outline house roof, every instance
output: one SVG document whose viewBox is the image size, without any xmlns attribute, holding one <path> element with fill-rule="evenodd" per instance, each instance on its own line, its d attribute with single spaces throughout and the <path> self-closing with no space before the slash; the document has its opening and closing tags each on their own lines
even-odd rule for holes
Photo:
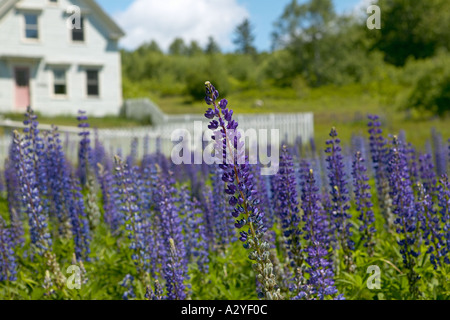
<svg viewBox="0 0 450 320">
<path fill-rule="evenodd" d="M 95 0 L 82 0 L 88 8 L 89 7 L 96 16 L 103 21 L 106 26 L 111 32 L 111 36 L 118 39 L 124 36 L 125 34 L 124 32 L 110 16 L 97 4 Z M 3 16 L 17 4 L 21 0 L 0 0 L 0 21 Z"/>
</svg>

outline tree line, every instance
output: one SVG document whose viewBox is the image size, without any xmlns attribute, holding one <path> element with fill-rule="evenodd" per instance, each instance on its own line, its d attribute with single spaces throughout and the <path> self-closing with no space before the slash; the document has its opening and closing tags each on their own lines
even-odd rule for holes
<svg viewBox="0 0 450 320">
<path fill-rule="evenodd" d="M 163 52 L 155 41 L 148 42 L 133 51 L 122 51 L 125 96 L 131 97 L 150 91 L 163 95 L 185 95 L 199 100 L 203 93 L 197 84 L 212 78 L 223 93 L 271 87 L 287 88 L 298 87 L 314 87 L 383 81 L 393 73 L 398 75 L 398 82 L 410 82 L 411 91 L 405 103 L 406 107 L 418 107 L 443 116 L 450 108 L 450 62 L 449 58 L 450 36 L 450 2 L 445 0 L 410 1 L 406 0 L 379 0 L 375 3 L 381 8 L 381 29 L 369 30 L 366 26 L 367 14 L 338 15 L 331 0 L 311 0 L 300 3 L 296 0 L 292 0 L 273 24 L 272 47 L 269 52 L 258 52 L 254 44 L 255 32 L 250 20 L 246 19 L 236 27 L 233 37 L 235 52 L 222 53 L 219 40 L 209 36 L 208 44 L 202 48 L 196 40 L 186 44 L 181 38 L 174 39 L 167 52 Z M 424 86 L 430 77 L 433 89 L 424 91 Z M 412 77 L 407 73 L 416 70 Z"/>
</svg>

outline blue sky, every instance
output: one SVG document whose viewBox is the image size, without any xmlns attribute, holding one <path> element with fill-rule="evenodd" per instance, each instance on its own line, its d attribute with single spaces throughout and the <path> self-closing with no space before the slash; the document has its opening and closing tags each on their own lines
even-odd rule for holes
<svg viewBox="0 0 450 320">
<path fill-rule="evenodd" d="M 255 43 L 258 50 L 269 50 L 271 43 L 271 33 L 273 29 L 273 23 L 281 14 L 284 8 L 292 0 L 198 0 L 191 6 L 182 8 L 183 4 L 188 6 L 188 0 L 96 0 L 119 24 L 127 34 L 126 38 L 122 40 L 121 46 L 130 49 L 137 47 L 140 43 L 153 39 L 157 40 L 163 48 L 167 48 L 168 44 L 177 36 L 183 37 L 186 41 L 197 40 L 203 45 L 207 40 L 207 29 L 221 44 L 223 50 L 228 51 L 235 49 L 231 42 L 234 28 L 244 17 L 248 17 L 253 25 L 256 38 Z M 364 0 L 333 0 L 337 13 L 350 12 Z M 203 23 L 203 29 L 200 20 L 204 17 L 188 9 L 195 6 L 200 10 L 215 14 Z M 186 24 L 177 24 L 181 19 Z M 139 7 L 136 2 L 143 2 Z M 148 7 L 148 18 L 145 12 Z M 163 17 L 167 17 L 167 24 Z"/>
</svg>

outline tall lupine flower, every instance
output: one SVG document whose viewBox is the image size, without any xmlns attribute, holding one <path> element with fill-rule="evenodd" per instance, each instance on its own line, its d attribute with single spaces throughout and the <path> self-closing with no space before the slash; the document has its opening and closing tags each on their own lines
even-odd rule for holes
<svg viewBox="0 0 450 320">
<path fill-rule="evenodd" d="M 147 286 L 145 298 L 149 300 L 163 300 L 164 298 L 164 293 L 162 285 L 160 284 L 158 280 L 155 280 L 154 285 L 154 291 L 151 286 Z"/>
<path fill-rule="evenodd" d="M 326 142 L 327 146 L 325 150 L 327 156 L 326 160 L 328 164 L 327 168 L 332 206 L 330 214 L 332 217 L 332 221 L 337 240 L 344 253 L 344 262 L 349 271 L 354 271 L 355 267 L 352 256 L 352 252 L 354 249 L 354 243 L 351 238 L 352 234 L 352 223 L 350 222 L 351 216 L 349 212 L 350 207 L 349 202 L 350 201 L 349 192 L 347 188 L 347 177 L 344 171 L 345 166 L 343 162 L 342 150 L 340 146 L 340 140 L 337 136 L 337 132 L 335 128 L 332 128 L 330 135 L 331 139 Z"/>
<path fill-rule="evenodd" d="M 217 248 L 216 244 L 220 246 L 220 235 L 218 234 L 220 227 L 221 229 L 222 217 L 226 214 L 223 212 L 218 212 L 217 206 L 221 205 L 223 208 L 224 204 L 216 201 L 212 190 L 213 186 L 209 186 L 204 182 L 198 185 L 198 190 L 194 191 L 191 187 L 191 193 L 193 197 L 197 197 L 199 195 L 198 201 L 200 202 L 202 209 L 203 219 L 206 229 L 206 233 L 205 235 L 209 244 L 210 249 L 215 249 Z"/>
<path fill-rule="evenodd" d="M 127 156 L 126 161 L 129 168 L 130 166 L 130 168 L 137 164 L 138 156 L 138 140 L 137 138 L 133 138 L 130 148 L 130 154 Z"/>
<path fill-rule="evenodd" d="M 36 182 L 39 186 L 39 192 L 41 204 L 44 212 L 48 215 L 48 194 L 47 171 L 48 164 L 46 160 L 44 139 L 42 137 L 38 128 L 38 124 L 37 117 L 31 107 L 28 107 L 23 124 L 26 126 L 23 130 L 24 134 L 23 143 L 24 155 L 29 158 L 30 164 L 35 172 L 35 176 Z"/>
<path fill-rule="evenodd" d="M 416 209 L 419 213 L 420 227 L 422 231 L 422 238 L 427 248 L 427 252 L 430 256 L 430 261 L 436 270 L 438 266 L 441 266 L 447 253 L 447 249 L 440 224 L 440 220 L 435 209 L 433 207 L 433 203 L 430 195 L 426 193 L 426 190 L 422 184 L 418 183 L 418 200 L 416 204 Z"/>
<path fill-rule="evenodd" d="M 90 169 L 91 155 L 90 139 L 89 138 L 90 133 L 88 129 L 90 124 L 87 122 L 88 118 L 85 111 L 79 110 L 78 112 L 79 114 L 77 118 L 79 122 L 78 126 L 82 131 L 78 134 L 81 138 L 79 146 L 78 155 L 78 173 L 82 187 L 86 185 Z"/>
<path fill-rule="evenodd" d="M 412 182 L 413 183 L 417 183 L 419 180 L 419 167 L 418 155 L 415 149 L 411 144 L 412 143 L 408 143 L 408 145 L 405 150 L 405 151 L 407 155 L 409 172 L 410 172 L 410 178 Z"/>
<path fill-rule="evenodd" d="M 81 138 L 79 145 L 78 156 L 78 174 L 80 181 L 81 187 L 86 187 L 87 191 L 87 195 L 85 207 L 87 216 L 90 224 L 90 229 L 95 229 L 99 222 L 100 218 L 100 212 L 97 204 L 98 202 L 97 189 L 95 185 L 95 181 L 94 176 L 96 164 L 92 162 L 95 160 L 91 146 L 89 126 L 88 119 L 85 111 L 79 110 L 79 116 L 76 118 L 79 122 L 78 126 L 82 131 L 78 134 Z"/>
<path fill-rule="evenodd" d="M 448 140 L 448 155 L 449 159 L 448 159 L 447 163 L 450 164 L 450 137 Z"/>
<path fill-rule="evenodd" d="M 184 186 L 180 191 L 180 213 L 182 216 L 182 223 L 184 231 L 184 238 L 186 254 L 186 263 L 192 261 L 196 262 L 201 272 L 207 273 L 209 270 L 208 266 L 209 258 L 208 245 L 206 235 L 205 224 L 203 220 L 203 214 L 199 207 L 199 202 L 195 199 L 191 199 L 191 194 Z"/>
<path fill-rule="evenodd" d="M 420 178 L 422 182 L 425 192 L 431 196 L 431 200 L 437 196 L 437 179 L 432 157 L 431 154 L 426 153 L 419 156 L 419 162 L 420 166 L 419 168 Z"/>
<path fill-rule="evenodd" d="M 11 236 L 10 230 L 8 229 L 4 220 L 0 214 L 0 282 L 7 281 L 17 281 L 17 264 L 15 255 L 14 250 L 15 245 Z"/>
<path fill-rule="evenodd" d="M 447 171 L 447 159 L 446 150 L 445 146 L 443 142 L 442 135 L 437 132 L 435 128 L 433 128 L 432 131 L 432 140 L 434 155 L 435 162 L 437 175 L 440 176 L 446 173 Z"/>
<path fill-rule="evenodd" d="M 75 252 L 77 260 L 90 261 L 90 241 L 91 239 L 89 226 L 89 222 L 87 218 L 86 210 L 84 204 L 84 200 L 81 191 L 81 187 L 78 179 L 73 178 L 68 174 L 62 177 L 64 181 L 64 196 L 66 200 L 66 206 L 68 211 L 75 248 Z"/>
<path fill-rule="evenodd" d="M 113 174 L 105 169 L 103 165 L 98 163 L 97 165 L 98 167 L 99 177 L 98 179 L 102 193 L 103 213 L 103 218 L 104 222 L 108 225 L 113 233 L 117 233 L 119 228 L 121 224 L 121 218 L 116 206 L 116 196 L 119 192 L 115 192 L 114 178 Z"/>
<path fill-rule="evenodd" d="M 381 124 L 377 115 L 368 115 L 369 120 L 368 124 L 369 140 L 370 150 L 375 177 L 380 208 L 386 223 L 388 230 L 391 230 L 393 225 L 393 221 L 391 205 L 392 201 L 390 198 L 389 181 L 388 183 L 389 177 L 386 170 L 387 161 L 386 154 L 387 154 L 386 141 L 382 134 Z"/>
<path fill-rule="evenodd" d="M 54 277 L 59 288 L 63 287 L 66 280 L 61 271 L 55 255 L 52 250 L 52 241 L 48 227 L 48 218 L 45 214 L 42 203 L 41 196 L 39 192 L 39 183 L 36 174 L 36 169 L 34 165 L 33 152 L 32 145 L 29 138 L 22 139 L 17 131 L 14 131 L 14 139 L 15 149 L 18 153 L 16 165 L 21 187 L 19 191 L 21 195 L 24 209 L 27 215 L 30 228 L 30 234 L 31 242 L 41 256 L 43 256 Z"/>
<path fill-rule="evenodd" d="M 0 195 L 2 195 L 5 191 L 6 193 L 6 187 L 4 179 L 5 175 L 5 171 L 4 170 L 0 170 Z"/>
<path fill-rule="evenodd" d="M 39 186 L 33 161 L 30 155 L 30 149 L 26 147 L 29 144 L 24 142 L 17 132 L 15 132 L 14 144 L 18 155 L 17 162 L 15 163 L 17 172 L 18 172 L 20 181 L 20 191 L 22 198 L 23 205 L 27 213 L 30 229 L 31 243 L 37 247 L 39 253 L 42 254 L 46 251 L 51 250 L 52 240 L 48 228 L 48 221 L 43 209 L 39 192 Z"/>
<path fill-rule="evenodd" d="M 166 184 L 161 181 L 161 186 L 162 196 L 160 204 L 161 224 L 161 232 L 164 254 L 162 264 L 163 271 L 166 282 L 166 287 L 167 295 L 169 300 L 182 300 L 186 299 L 186 287 L 184 283 L 187 276 L 187 265 L 182 263 L 186 260 L 186 253 L 182 226 L 178 208 L 175 203 L 177 199 L 177 191 L 174 186 L 175 182 L 171 172 L 168 172 Z"/>
<path fill-rule="evenodd" d="M 211 177 L 211 181 L 212 189 L 208 193 L 208 198 L 210 199 L 212 212 L 215 219 L 215 227 L 216 233 L 215 235 L 217 244 L 223 249 L 224 249 L 226 245 L 237 240 L 235 233 L 234 220 L 232 216 L 228 213 L 228 204 L 225 197 L 219 197 L 213 198 L 213 191 L 218 194 L 222 194 L 225 192 L 226 186 L 225 182 L 221 178 L 223 174 L 223 170 L 217 165 L 213 165 L 211 170 L 212 172 Z"/>
<path fill-rule="evenodd" d="M 16 144 L 11 143 L 9 151 L 9 158 L 5 162 L 5 177 L 7 196 L 8 209 L 10 218 L 10 229 L 12 240 L 14 244 L 14 247 L 23 246 L 25 242 L 21 214 L 23 212 L 21 196 L 19 192 L 17 192 L 20 188 L 18 173 L 15 168 L 20 155 Z"/>
<path fill-rule="evenodd" d="M 149 189 L 142 195 L 149 197 L 151 206 L 146 214 L 146 218 L 145 231 L 146 235 L 145 244 L 149 255 L 150 263 L 150 273 L 153 278 L 163 274 L 162 268 L 167 251 L 164 242 L 164 237 L 163 233 L 161 204 L 164 197 L 163 189 L 164 179 L 161 175 L 160 169 L 157 164 L 150 164 L 149 168 L 144 168 L 144 175 L 145 187 Z"/>
<path fill-rule="evenodd" d="M 99 179 L 99 171 L 100 167 L 97 164 L 101 164 L 105 170 L 112 173 L 114 169 L 113 158 L 108 154 L 99 138 L 99 134 L 98 129 L 94 128 L 94 145 L 92 151 L 92 165 L 95 170 L 97 179 Z"/>
<path fill-rule="evenodd" d="M 50 218 L 57 221 L 59 235 L 66 238 L 70 238 L 71 234 L 70 229 L 71 227 L 68 215 L 69 210 L 67 204 L 68 199 L 64 193 L 69 186 L 64 182 L 66 182 L 65 178 L 70 175 L 70 169 L 68 164 L 60 141 L 57 127 L 53 126 L 51 131 L 47 136 L 46 150 L 45 154 L 47 165 L 48 186 L 49 190 L 48 194 L 50 201 Z"/>
<path fill-rule="evenodd" d="M 420 254 L 418 250 L 418 241 L 416 234 L 418 219 L 414 201 L 414 194 L 409 175 L 409 171 L 407 165 L 407 159 L 404 148 L 395 136 L 389 153 L 389 163 L 387 169 L 389 174 L 390 194 L 392 201 L 393 214 L 395 215 L 394 225 L 396 226 L 396 231 L 400 238 L 397 242 L 400 247 L 400 253 L 403 258 L 404 267 L 408 270 L 408 279 L 410 286 L 410 291 L 415 297 L 418 293 L 417 282 L 419 277 L 414 270 L 416 264 L 416 260 Z"/>
<path fill-rule="evenodd" d="M 227 108 L 228 102 L 224 99 L 217 104 L 219 93 L 210 82 L 205 82 L 206 94 L 205 100 L 207 104 L 213 107 L 206 110 L 205 117 L 211 120 L 209 129 L 216 131 L 214 135 L 216 155 L 223 163 L 219 165 L 224 171 L 222 178 L 227 184 L 226 194 L 230 195 L 229 202 L 230 206 L 234 208 L 232 215 L 237 219 L 235 225 L 240 232 L 240 239 L 244 244 L 244 248 L 250 251 L 249 259 L 256 262 L 252 265 L 257 274 L 257 280 L 263 285 L 258 296 L 269 300 L 282 298 L 273 273 L 273 265 L 270 259 L 270 244 L 264 240 L 265 227 L 263 221 L 264 214 L 258 207 L 260 201 L 253 185 L 253 177 L 249 172 L 248 158 L 245 158 L 245 150 L 243 150 L 243 144 L 240 140 L 240 134 L 236 131 L 238 124 L 233 118 L 233 110 Z M 242 159 L 246 161 L 237 161 Z"/>
<path fill-rule="evenodd" d="M 182 263 L 183 259 L 181 256 L 173 239 L 169 238 L 168 240 L 170 248 L 169 255 L 167 259 L 167 262 L 164 266 L 164 270 L 166 282 L 167 296 L 168 300 L 186 300 L 185 286 L 184 281 L 185 275 L 183 271 L 184 268 Z"/>
<path fill-rule="evenodd" d="M 200 187 L 201 196 L 200 201 L 200 205 L 202 208 L 202 219 L 205 225 L 205 236 L 207 240 L 209 248 L 214 251 L 219 248 L 219 250 L 224 249 L 225 245 L 223 244 L 228 243 L 226 237 L 222 238 L 221 230 L 222 226 L 222 217 L 227 215 L 223 212 L 220 213 L 216 206 L 221 205 L 214 199 L 213 188 L 214 187 L 204 184 L 203 183 Z M 234 231 L 234 225 L 233 228 Z"/>
<path fill-rule="evenodd" d="M 125 229 L 127 230 L 128 239 L 130 240 L 129 247 L 132 251 L 132 259 L 136 267 L 137 273 L 144 285 L 147 285 L 146 271 L 148 263 L 148 257 L 145 246 L 145 228 L 144 230 L 140 209 L 138 205 L 138 198 L 136 194 L 135 182 L 128 166 L 116 155 L 115 160 L 116 170 L 115 181 L 119 195 L 117 199 L 117 204 L 124 218 Z"/>
<path fill-rule="evenodd" d="M 276 176 L 275 188 L 278 190 L 275 210 L 280 219 L 289 260 L 292 267 L 296 268 L 301 266 L 303 262 L 301 239 L 301 230 L 299 226 L 300 219 L 298 196 L 296 186 L 296 179 L 292 157 L 289 152 L 286 146 L 283 146 L 280 159 L 279 170 Z"/>
<path fill-rule="evenodd" d="M 136 296 L 133 281 L 134 283 L 134 278 L 132 275 L 128 274 L 127 274 L 122 281 L 121 286 L 126 289 L 122 296 L 123 301 L 124 300 L 128 300 L 136 298 Z"/>
<path fill-rule="evenodd" d="M 86 192 L 85 210 L 89 223 L 90 229 L 93 230 L 98 226 L 100 222 L 101 214 L 98 204 L 99 199 L 98 198 L 97 189 L 95 180 L 95 176 L 93 174 L 89 174 L 87 178 L 86 188 L 87 194 Z"/>
<path fill-rule="evenodd" d="M 297 296 L 293 299 L 318 299 L 322 300 L 328 297 L 338 299 L 343 299 L 343 295 L 337 295 L 338 292 L 334 284 L 334 274 L 330 257 L 330 241 L 328 233 L 326 232 L 327 226 L 327 222 L 322 211 L 324 211 L 320 204 L 319 188 L 316 185 L 313 170 L 303 165 L 301 171 L 301 184 L 302 192 L 301 196 L 302 204 L 301 206 L 304 213 L 302 217 L 304 224 L 303 228 L 306 245 L 305 253 L 307 266 L 305 271 L 309 274 L 309 279 L 300 279 L 300 284 L 297 288 Z"/>
<path fill-rule="evenodd" d="M 270 180 L 269 176 L 262 175 L 262 168 L 259 162 L 255 164 L 250 166 L 251 172 L 254 176 L 255 188 L 261 199 L 261 207 L 266 209 L 264 217 L 263 222 L 267 229 L 266 236 L 266 241 L 272 244 L 272 248 L 275 249 L 276 235 L 276 231 L 272 230 L 275 223 L 275 216 L 273 208 L 270 199 L 271 195 L 270 190 Z M 294 181 L 297 178 L 294 171 Z M 295 181 L 294 185 L 297 186 L 297 181 Z M 272 258 L 272 261 L 275 266 L 275 262 Z"/>
<path fill-rule="evenodd" d="M 444 228 L 442 228 L 446 244 L 446 255 L 444 259 L 446 264 L 450 264 L 450 260 L 448 255 L 450 251 L 450 183 L 447 174 L 441 176 L 439 183 L 438 189 L 439 195 L 439 209 L 440 217 Z"/>
<path fill-rule="evenodd" d="M 355 155 L 352 166 L 353 170 L 352 171 L 356 209 L 360 214 L 357 219 L 363 223 L 358 230 L 362 233 L 361 240 L 368 250 L 369 256 L 373 256 L 374 252 L 375 241 L 374 237 L 376 230 L 374 225 L 375 223 L 375 219 L 373 209 L 373 204 L 371 200 L 371 196 L 370 187 L 368 183 L 369 179 L 367 175 L 367 168 L 365 165 L 365 160 L 362 156 L 361 152 L 357 151 Z"/>
</svg>

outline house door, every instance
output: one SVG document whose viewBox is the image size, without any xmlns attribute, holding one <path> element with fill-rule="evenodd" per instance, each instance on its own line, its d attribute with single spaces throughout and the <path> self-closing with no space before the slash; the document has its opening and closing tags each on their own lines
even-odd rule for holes
<svg viewBox="0 0 450 320">
<path fill-rule="evenodd" d="M 30 81 L 30 71 L 28 67 L 15 67 L 14 71 L 15 79 L 15 105 L 16 109 L 26 109 L 30 104 L 30 89 L 29 85 Z"/>
</svg>

